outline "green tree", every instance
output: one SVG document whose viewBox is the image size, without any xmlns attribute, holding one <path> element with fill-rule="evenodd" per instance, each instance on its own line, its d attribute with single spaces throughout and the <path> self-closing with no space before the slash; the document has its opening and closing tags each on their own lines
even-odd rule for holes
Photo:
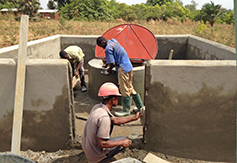
<svg viewBox="0 0 237 163">
<path fill-rule="evenodd" d="M 91 0 L 73 0 L 70 4 L 66 4 L 64 8 L 63 6 L 61 9 L 61 16 L 66 19 L 83 20 L 98 20 L 107 21 L 115 19 L 113 18 L 114 14 L 110 7 L 109 1 L 105 0 L 97 0 L 99 1 Z"/>
<path fill-rule="evenodd" d="M 149 6 L 153 6 L 157 5 L 157 4 L 161 6 L 162 5 L 166 3 L 167 2 L 173 3 L 173 0 L 147 0 L 146 5 Z"/>
<path fill-rule="evenodd" d="M 191 2 L 191 4 L 189 4 L 185 5 L 185 8 L 189 9 L 191 11 L 195 11 L 198 4 L 199 3 L 197 3 L 193 0 Z"/>
<path fill-rule="evenodd" d="M 49 0 L 47 5 L 48 9 L 56 9 L 56 5 L 54 1 L 55 0 Z"/>
<path fill-rule="evenodd" d="M 7 8 L 8 9 L 17 7 L 16 6 L 16 5 L 15 1 L 4 0 L 0 0 L 0 10 L 3 8 Z"/>
<path fill-rule="evenodd" d="M 208 3 L 204 4 L 202 8 L 200 13 L 201 15 L 200 14 L 201 20 L 203 20 L 205 22 L 209 22 L 211 25 L 212 26 L 214 25 L 215 21 L 223 15 L 223 12 L 221 10 L 221 5 L 217 4 L 218 5 L 213 4 L 215 3 L 211 1 L 211 3 Z"/>
<path fill-rule="evenodd" d="M 31 18 L 36 16 L 37 12 L 40 7 L 40 2 L 37 0 L 17 0 L 16 3 L 18 11 L 19 12 L 25 14 L 30 16 L 28 17 L 32 17 Z"/>
<path fill-rule="evenodd" d="M 181 6 L 183 6 L 183 2 L 180 0 L 174 0 L 174 2 L 176 2 Z"/>
<path fill-rule="evenodd" d="M 234 24 L 234 11 L 230 10 L 225 10 L 223 15 L 220 19 L 222 24 L 223 23 L 230 24 Z"/>
<path fill-rule="evenodd" d="M 133 21 L 137 19 L 137 16 L 133 10 L 129 7 L 130 8 L 128 8 L 123 11 L 124 12 L 120 14 L 122 15 L 120 15 L 122 19 L 128 22 L 129 22 Z"/>
<path fill-rule="evenodd" d="M 60 9 L 66 5 L 66 4 L 70 4 L 72 2 L 69 0 L 55 0 L 53 1 L 57 2 L 57 6 L 59 10 L 62 10 Z"/>
</svg>

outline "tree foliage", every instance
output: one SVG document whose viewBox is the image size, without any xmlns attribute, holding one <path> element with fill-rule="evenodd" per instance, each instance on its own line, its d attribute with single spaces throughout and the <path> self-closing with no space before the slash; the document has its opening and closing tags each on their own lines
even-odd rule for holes
<svg viewBox="0 0 237 163">
<path fill-rule="evenodd" d="M 49 0 L 47 6 L 48 9 L 56 9 L 56 5 L 54 1 L 55 0 Z"/>
<path fill-rule="evenodd" d="M 57 2 L 57 6 L 59 10 L 67 4 L 70 4 L 72 2 L 69 0 L 55 0 L 53 1 Z"/>
<path fill-rule="evenodd" d="M 208 3 L 204 4 L 199 14 L 199 15 L 196 16 L 195 20 L 202 20 L 205 22 L 203 23 L 209 22 L 211 25 L 212 26 L 214 25 L 215 21 L 223 15 L 223 12 L 221 10 L 221 5 L 217 4 L 218 5 L 213 4 L 215 3 L 211 1 L 211 3 Z"/>
<path fill-rule="evenodd" d="M 147 0 L 146 4 L 149 6 L 153 6 L 157 5 L 157 4 L 161 6 L 162 5 L 168 2 L 172 3 L 174 1 L 172 0 Z"/>
<path fill-rule="evenodd" d="M 103 20 L 107 21 L 112 20 L 114 15 L 115 15 L 111 9 L 111 7 L 109 1 L 105 0 L 96 0 L 98 1 L 90 0 L 75 0 L 70 3 L 71 4 L 66 4 L 64 8 L 63 6 L 61 9 L 61 14 L 65 19 L 84 20 Z"/>
<path fill-rule="evenodd" d="M 231 10 L 226 10 L 220 7 L 222 5 L 216 5 L 212 2 L 210 3 L 204 4 L 201 10 L 196 10 L 197 3 L 193 0 L 192 0 L 190 5 L 183 6 L 182 0 L 147 0 L 147 3 L 143 3 L 130 6 L 124 3 L 119 3 L 114 0 L 49 0 L 48 5 L 48 9 L 54 9 L 53 2 L 57 2 L 57 7 L 60 11 L 60 16 L 64 19 L 70 20 L 101 21 L 109 21 L 117 19 L 122 19 L 129 22 L 136 20 L 160 20 L 165 21 L 169 19 L 173 19 L 177 20 L 184 21 L 189 18 L 198 21 L 203 21 L 205 23 L 209 22 L 213 26 L 214 23 L 225 23 L 230 24 L 234 23 L 234 12 Z M 0 8 L 14 8 L 15 6 L 20 10 L 25 12 L 22 12 L 31 16 L 35 16 L 36 13 L 39 8 L 39 4 L 38 0 L 28 0 L 25 4 L 25 0 L 0 0 Z"/>
<path fill-rule="evenodd" d="M 197 3 L 193 0 L 191 2 L 191 4 L 189 4 L 185 5 L 185 8 L 189 9 L 191 11 L 196 11 L 196 6 L 197 8 L 198 3 Z"/>
<path fill-rule="evenodd" d="M 30 16 L 28 17 L 35 17 L 37 12 L 40 7 L 40 2 L 37 0 L 16 0 L 16 4 L 18 11 L 19 12 L 25 14 Z"/>
<path fill-rule="evenodd" d="M 0 10 L 4 8 L 10 9 L 11 8 L 15 8 L 16 6 L 16 5 L 15 1 L 4 0 L 0 0 Z"/>
</svg>

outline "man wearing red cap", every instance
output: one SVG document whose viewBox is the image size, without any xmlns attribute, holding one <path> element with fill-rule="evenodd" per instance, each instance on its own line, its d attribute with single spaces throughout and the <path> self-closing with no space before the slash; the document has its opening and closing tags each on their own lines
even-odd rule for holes
<svg viewBox="0 0 237 163">
<path fill-rule="evenodd" d="M 137 120 L 143 116 L 139 112 L 133 117 L 122 118 L 118 117 L 114 117 L 110 111 L 112 107 L 118 105 L 118 97 L 122 95 L 120 94 L 117 86 L 113 83 L 107 82 L 102 85 L 99 90 L 98 96 L 102 97 L 102 103 L 95 105 L 92 109 L 88 118 L 85 126 L 84 131 L 82 142 L 82 147 L 86 155 L 87 159 L 89 163 L 99 163 L 97 162 L 103 163 L 107 162 L 115 155 L 131 145 L 132 141 L 124 137 L 120 137 L 110 138 L 113 128 L 113 124 L 122 124 Z"/>
</svg>

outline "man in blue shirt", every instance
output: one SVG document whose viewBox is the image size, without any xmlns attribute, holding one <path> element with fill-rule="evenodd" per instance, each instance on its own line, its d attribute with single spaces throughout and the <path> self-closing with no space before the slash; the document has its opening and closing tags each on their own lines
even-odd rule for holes
<svg viewBox="0 0 237 163">
<path fill-rule="evenodd" d="M 133 112 L 137 112 L 140 111 L 142 107 L 143 108 L 145 109 L 140 97 L 139 93 L 136 92 L 132 84 L 133 76 L 133 67 L 127 54 L 127 53 L 124 48 L 120 45 L 118 41 L 112 38 L 111 40 L 107 40 L 106 38 L 102 37 L 98 37 L 97 40 L 97 45 L 105 49 L 106 60 L 106 64 L 102 66 L 105 68 L 109 67 L 107 70 L 107 72 L 111 73 L 113 68 L 115 67 L 117 74 L 118 79 L 119 89 L 122 95 L 122 103 L 123 107 L 122 111 L 118 112 L 114 112 L 116 116 L 123 116 L 130 115 L 130 110 L 132 99 L 134 100 L 136 107 Z"/>
</svg>

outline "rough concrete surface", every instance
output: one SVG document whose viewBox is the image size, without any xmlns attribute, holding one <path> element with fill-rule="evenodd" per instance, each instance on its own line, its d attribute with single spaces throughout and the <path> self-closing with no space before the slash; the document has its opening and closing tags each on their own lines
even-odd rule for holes
<svg viewBox="0 0 237 163">
<path fill-rule="evenodd" d="M 71 145 L 71 149 L 67 150 L 57 150 L 56 152 L 36 151 L 36 152 L 29 149 L 21 152 L 20 156 L 21 155 L 34 161 L 37 163 L 87 163 L 87 160 L 83 151 L 81 147 L 81 140 L 85 122 L 89 114 L 91 108 L 100 101 L 93 100 L 89 97 L 88 92 L 80 92 L 80 85 L 74 91 L 75 108 L 76 116 L 76 140 Z M 214 163 L 212 162 L 192 159 L 182 158 L 176 157 L 171 155 L 167 155 L 162 153 L 149 151 L 145 150 L 144 144 L 142 138 L 143 137 L 142 132 L 142 126 L 140 125 L 140 121 L 136 121 L 122 126 L 115 126 L 113 133 L 111 137 L 120 136 L 126 136 L 132 140 L 132 145 L 123 152 L 119 154 L 112 158 L 110 162 L 114 162 L 114 161 L 123 159 L 124 158 L 134 158 L 144 163 L 144 158 L 150 153 L 164 160 L 174 163 Z M 118 106 L 112 109 L 112 113 L 122 108 Z M 88 85 L 88 76 L 86 73 L 86 81 Z M 7 151 L 2 153 L 8 153 Z"/>
<path fill-rule="evenodd" d="M 236 158 L 236 92 L 237 88 L 236 69 L 236 61 L 203 61 L 189 60 L 181 61 L 155 60 L 149 62 L 146 68 L 146 89 L 147 93 L 146 98 L 146 124 L 145 131 L 146 149 L 180 157 L 191 158 L 213 161 L 235 162 Z"/>
<path fill-rule="evenodd" d="M 67 61 L 61 59 L 52 61 L 51 59 L 48 60 L 38 59 L 27 60 L 26 67 L 24 101 L 24 105 L 22 125 L 21 150 L 31 149 L 35 151 L 39 150 L 54 151 L 61 149 L 66 149 L 70 146 L 69 143 L 73 138 L 73 128 L 74 120 L 71 115 L 74 114 L 73 105 L 72 106 L 73 99 L 69 82 L 70 74 L 70 67 Z M 7 151 L 11 149 L 12 125 L 13 117 L 14 99 L 15 85 L 16 63 L 14 59 L 0 59 L 0 82 L 1 86 L 0 100 L 1 104 L 0 123 L 0 151 Z"/>
</svg>

